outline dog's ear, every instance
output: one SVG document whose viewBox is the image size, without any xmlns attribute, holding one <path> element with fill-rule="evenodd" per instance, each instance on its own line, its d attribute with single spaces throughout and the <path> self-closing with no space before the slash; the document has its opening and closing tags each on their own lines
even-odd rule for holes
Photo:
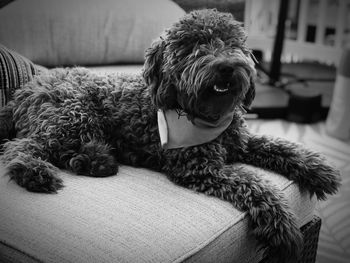
<svg viewBox="0 0 350 263">
<path fill-rule="evenodd" d="M 145 61 L 143 69 L 143 77 L 145 81 L 148 86 L 159 86 L 159 84 L 162 78 L 162 74 L 161 69 L 163 62 L 163 54 L 165 47 L 164 40 L 160 39 L 153 42 L 150 48 L 147 49 L 145 55 Z"/>
<path fill-rule="evenodd" d="M 154 42 L 153 42 L 151 47 L 146 50 L 145 61 L 143 69 L 143 77 L 146 84 L 150 87 L 151 91 L 152 100 L 157 108 L 166 109 L 171 109 L 176 108 L 177 103 L 176 100 L 176 89 L 173 84 L 170 84 L 169 77 L 165 76 L 163 71 L 162 71 L 164 63 L 163 58 L 165 47 L 165 40 L 160 39 Z"/>
<path fill-rule="evenodd" d="M 243 105 L 248 109 L 249 109 L 251 104 L 255 97 L 255 83 L 253 77 L 251 77 L 250 80 L 250 85 L 248 90 L 246 94 L 245 93 L 245 98 L 243 100 Z"/>
</svg>

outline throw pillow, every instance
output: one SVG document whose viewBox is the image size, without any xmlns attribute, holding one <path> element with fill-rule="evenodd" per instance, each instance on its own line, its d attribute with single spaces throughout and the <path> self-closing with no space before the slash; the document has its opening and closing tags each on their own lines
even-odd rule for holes
<svg viewBox="0 0 350 263">
<path fill-rule="evenodd" d="M 53 67 L 59 66 L 94 65 L 124 63 L 143 63 L 145 50 L 150 46 L 153 40 L 159 36 L 164 29 L 169 27 L 186 13 L 178 5 L 170 0 L 55 0 L 17 0 L 0 9 L 0 43 L 12 48 L 38 64 Z"/>
<path fill-rule="evenodd" d="M 15 90 L 22 87 L 26 83 L 32 79 L 34 75 L 35 75 L 43 72 L 47 70 L 43 67 L 36 65 L 26 58 L 0 44 L 0 108 L 6 105 L 7 102 L 11 99 L 13 94 Z"/>
</svg>

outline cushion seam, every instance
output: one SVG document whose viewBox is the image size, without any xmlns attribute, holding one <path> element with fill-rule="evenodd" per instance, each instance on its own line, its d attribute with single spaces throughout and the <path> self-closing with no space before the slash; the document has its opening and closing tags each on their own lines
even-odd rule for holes
<svg viewBox="0 0 350 263">
<path fill-rule="evenodd" d="M 4 240 L 0 240 L 0 244 L 18 252 L 32 259 L 37 262 L 41 263 L 45 263 L 44 262 L 32 255 L 22 250 L 15 247 L 16 246 L 11 245 L 5 241 Z"/>
<path fill-rule="evenodd" d="M 245 212 L 240 215 L 238 220 L 232 221 L 221 229 L 221 230 L 213 234 L 210 238 L 203 242 L 199 245 L 187 252 L 186 254 L 179 257 L 173 261 L 174 263 L 181 262 L 182 262 L 190 257 L 194 255 L 209 245 L 213 242 L 219 237 L 227 231 L 233 226 L 237 224 L 242 221 L 246 216 L 246 212 Z"/>
</svg>

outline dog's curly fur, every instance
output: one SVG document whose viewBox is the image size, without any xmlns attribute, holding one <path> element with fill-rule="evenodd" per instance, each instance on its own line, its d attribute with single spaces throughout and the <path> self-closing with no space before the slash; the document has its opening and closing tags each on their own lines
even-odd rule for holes
<svg viewBox="0 0 350 263">
<path fill-rule="evenodd" d="M 297 257 L 302 245 L 302 237 L 297 225 L 295 216 L 291 211 L 282 192 L 260 178 L 256 172 L 241 163 L 250 164 L 280 173 L 320 199 L 325 199 L 326 194 L 335 194 L 340 183 L 339 173 L 325 162 L 320 155 L 288 141 L 261 136 L 251 135 L 245 126 L 243 106 L 248 108 L 254 96 L 254 80 L 255 72 L 250 52 L 245 43 L 246 37 L 240 23 L 236 22 L 230 14 L 209 10 L 201 10 L 188 14 L 175 24 L 147 50 L 143 76 L 117 75 L 99 76 L 83 68 L 55 69 L 37 78 L 16 93 L 14 99 L 0 112 L 1 139 L 8 138 L 14 127 L 17 133 L 16 138 L 3 144 L 2 161 L 6 167 L 10 178 L 30 191 L 52 193 L 63 187 L 62 181 L 57 175 L 59 169 L 67 169 L 77 174 L 92 176 L 109 176 L 117 173 L 119 163 L 150 168 L 164 173 L 176 184 L 228 201 L 238 209 L 247 212 L 252 232 L 267 255 L 273 255 L 269 262 L 284 262 Z M 157 109 L 168 110 L 179 110 L 186 113 L 189 119 L 198 118 L 213 122 L 233 108 L 234 118 L 228 129 L 213 141 L 197 146 L 166 150 L 161 148 L 157 125 Z M 224 89 L 228 86 L 228 91 L 217 93 L 212 86 Z"/>
</svg>

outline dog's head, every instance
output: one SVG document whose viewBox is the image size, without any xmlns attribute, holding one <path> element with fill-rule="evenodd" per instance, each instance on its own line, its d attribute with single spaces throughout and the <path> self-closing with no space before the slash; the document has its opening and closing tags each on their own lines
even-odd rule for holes
<svg viewBox="0 0 350 263">
<path fill-rule="evenodd" d="M 190 118 L 198 117 L 208 120 L 216 120 L 235 107 L 242 106 L 249 107 L 255 95 L 254 81 L 255 71 L 250 52 L 245 43 L 246 36 L 241 24 L 235 20 L 231 14 L 219 12 L 215 10 L 198 10 L 186 15 L 169 29 L 146 51 L 146 59 L 143 74 L 146 84 L 150 86 L 154 104 L 159 108 L 164 110 L 171 109 L 182 109 Z"/>
</svg>

